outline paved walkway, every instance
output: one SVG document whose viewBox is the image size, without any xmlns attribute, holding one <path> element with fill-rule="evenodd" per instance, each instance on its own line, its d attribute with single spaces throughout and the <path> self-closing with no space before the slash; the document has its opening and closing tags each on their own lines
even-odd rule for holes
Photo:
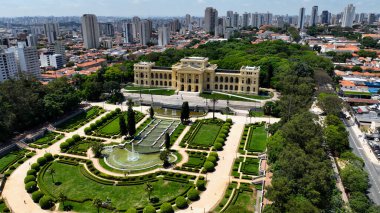
<svg viewBox="0 0 380 213">
<path fill-rule="evenodd" d="M 231 180 L 230 177 L 231 170 L 236 156 L 234 153 L 236 153 L 239 145 L 239 140 L 242 133 L 244 129 L 244 124 L 240 123 L 236 123 L 232 125 L 230 133 L 226 141 L 226 144 L 223 151 L 218 152 L 219 158 L 218 164 L 215 168 L 215 172 L 207 174 L 207 190 L 201 193 L 199 201 L 190 204 L 190 206 L 188 209 L 179 211 L 180 212 L 208 212 L 214 209 L 218 204 L 223 197 L 226 189 Z"/>
</svg>

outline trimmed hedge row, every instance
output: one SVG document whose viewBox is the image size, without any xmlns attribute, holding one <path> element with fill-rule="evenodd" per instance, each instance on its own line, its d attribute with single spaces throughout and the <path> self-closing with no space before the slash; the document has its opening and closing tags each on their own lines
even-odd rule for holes
<svg viewBox="0 0 380 213">
<path fill-rule="evenodd" d="M 57 129 L 61 131 L 70 132 L 71 132 L 78 129 L 79 128 L 95 118 L 96 117 L 105 112 L 105 110 L 100 107 L 96 106 L 94 106 L 85 111 L 62 123 L 62 124 L 58 125 Z M 86 113 L 94 108 L 96 111 L 96 112 L 82 121 L 81 122 L 77 122 L 77 124 L 75 124 L 71 127 L 67 128 L 59 128 L 59 126 L 63 126 L 63 124 L 74 118 L 82 114 L 82 113 Z"/>
</svg>

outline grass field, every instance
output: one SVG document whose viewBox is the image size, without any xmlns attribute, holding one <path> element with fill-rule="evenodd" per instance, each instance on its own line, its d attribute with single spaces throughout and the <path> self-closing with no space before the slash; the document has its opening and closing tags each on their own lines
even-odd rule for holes
<svg viewBox="0 0 380 213">
<path fill-rule="evenodd" d="M 255 208 L 256 199 L 253 192 L 243 191 L 235 195 L 236 196 L 238 197 L 234 198 L 233 203 L 230 204 L 224 212 L 227 213 L 235 213 L 238 208 L 240 212 L 254 212 Z"/>
<path fill-rule="evenodd" d="M 51 132 L 46 133 L 42 138 L 41 138 L 33 142 L 34 144 L 41 145 L 48 144 L 48 143 L 53 141 L 56 137 L 57 135 L 58 137 L 59 133 Z"/>
<path fill-rule="evenodd" d="M 171 89 L 168 89 L 156 87 L 146 87 L 130 86 L 126 86 L 125 89 L 129 91 L 126 92 L 131 93 L 136 93 L 147 94 L 158 95 L 162 95 L 169 96 L 174 95 L 175 91 Z"/>
<path fill-rule="evenodd" d="M 248 100 L 243 98 L 243 97 L 248 98 L 259 100 L 264 100 L 269 99 L 273 96 L 269 95 L 259 95 L 241 94 L 229 93 L 227 94 L 231 94 L 231 95 L 216 93 L 201 93 L 200 96 L 201 97 L 209 99 L 213 99 L 214 98 L 220 100 L 228 100 L 237 101 L 241 101 L 256 102 L 253 100 Z M 235 97 L 237 96 L 241 96 L 239 97 Z M 234 95 L 236 96 L 232 96 L 233 95 Z"/>
<path fill-rule="evenodd" d="M 77 115 L 69 119 L 61 124 L 57 126 L 57 129 L 67 131 L 72 131 L 72 129 L 77 127 L 82 125 L 81 124 L 81 123 L 86 122 L 90 120 L 96 116 L 99 112 L 101 110 L 97 107 L 93 107 L 88 110 Z"/>
<path fill-rule="evenodd" d="M 195 153 L 189 153 L 189 158 L 187 162 L 183 164 L 183 166 L 188 167 L 197 168 L 201 168 L 203 165 L 206 159 L 206 156 L 204 155 L 199 154 L 201 153 L 197 154 L 199 153 L 193 154 Z"/>
<path fill-rule="evenodd" d="M 119 116 L 117 116 L 117 117 L 106 125 L 99 129 L 98 132 L 102 134 L 111 135 L 116 135 L 120 133 L 119 118 Z M 135 113 L 136 124 L 143 119 L 144 115 L 140 112 L 135 111 L 136 115 Z M 127 121 L 127 114 L 125 111 L 124 116 L 126 123 Z"/>
<path fill-rule="evenodd" d="M 144 207 L 149 203 L 147 194 L 144 185 L 119 186 L 107 185 L 102 184 L 89 179 L 82 175 L 79 166 L 75 166 L 54 162 L 49 166 L 56 170 L 54 177 L 56 183 L 61 183 L 57 185 L 53 183 L 51 175 L 47 173 L 40 179 L 38 185 L 43 184 L 42 190 L 47 190 L 51 195 L 56 195 L 60 192 L 64 193 L 69 199 L 79 200 L 99 198 L 104 201 L 108 198 L 111 199 L 112 205 L 118 209 L 125 210 L 131 207 Z M 157 181 L 152 183 L 154 189 L 151 196 L 159 198 L 159 202 L 164 202 L 177 197 L 188 189 L 189 184 L 181 183 L 160 179 Z M 92 202 L 84 203 L 80 206 L 74 205 L 72 206 L 79 209 L 73 209 L 73 211 L 77 211 L 91 208 Z"/>
<path fill-rule="evenodd" d="M 241 172 L 244 174 L 253 175 L 257 176 L 259 173 L 259 159 L 253 158 L 247 158 L 245 162 L 242 162 Z"/>
<path fill-rule="evenodd" d="M 2 171 L 8 167 L 10 163 L 11 163 L 18 158 L 19 153 L 20 155 L 19 151 L 14 151 L 0 158 L 0 171 Z"/>
<path fill-rule="evenodd" d="M 265 126 L 260 126 L 253 129 L 251 129 L 251 133 L 249 135 L 247 147 L 247 150 L 251 152 L 264 152 L 266 148 L 267 142 L 267 133 L 265 129 Z"/>
<path fill-rule="evenodd" d="M 365 96 L 371 96 L 372 94 L 368 92 L 362 92 L 348 91 L 344 91 L 344 95 L 350 95 Z"/>
<path fill-rule="evenodd" d="M 221 128 L 222 127 L 216 124 L 201 124 L 201 125 L 198 131 L 190 143 L 192 145 L 211 146 L 214 142 Z"/>
</svg>

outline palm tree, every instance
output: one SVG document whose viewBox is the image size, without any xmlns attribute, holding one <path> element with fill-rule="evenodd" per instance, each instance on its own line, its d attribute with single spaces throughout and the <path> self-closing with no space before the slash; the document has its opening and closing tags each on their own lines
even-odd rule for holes
<svg viewBox="0 0 380 213">
<path fill-rule="evenodd" d="M 211 101 L 213 104 L 213 119 L 215 119 L 215 105 L 218 101 L 218 99 L 214 98 L 212 98 Z"/>
<path fill-rule="evenodd" d="M 54 168 L 50 168 L 48 171 L 48 172 L 51 176 L 52 178 L 52 182 L 55 183 L 54 179 L 54 175 L 56 172 Z"/>
<path fill-rule="evenodd" d="M 147 182 L 146 185 L 145 191 L 146 190 L 148 194 L 148 198 L 150 201 L 150 197 L 153 190 L 153 185 L 149 182 Z"/>
<path fill-rule="evenodd" d="M 99 213 L 100 206 L 101 208 L 102 206 L 102 201 L 100 199 L 96 198 L 93 200 L 93 207 L 94 205 L 97 209 L 97 212 Z"/>
<path fill-rule="evenodd" d="M 61 192 L 60 191 L 58 198 L 59 202 L 62 202 L 63 208 L 64 210 L 65 208 L 65 203 L 63 203 L 67 200 L 67 196 L 65 195 Z"/>
</svg>

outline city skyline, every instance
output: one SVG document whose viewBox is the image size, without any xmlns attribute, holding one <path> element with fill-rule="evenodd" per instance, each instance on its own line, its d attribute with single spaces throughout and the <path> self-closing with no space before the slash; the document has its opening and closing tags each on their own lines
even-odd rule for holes
<svg viewBox="0 0 380 213">
<path fill-rule="evenodd" d="M 334 13 L 342 12 L 347 5 L 352 3 L 356 8 L 356 13 L 370 13 L 379 11 L 380 7 L 374 0 L 362 0 L 358 1 L 346 0 L 342 0 L 338 2 L 331 0 L 295 0 L 281 1 L 277 0 L 259 1 L 235 0 L 236 1 L 226 0 L 197 0 L 191 1 L 179 0 L 174 3 L 168 0 L 108 0 L 97 0 L 92 4 L 88 6 L 88 0 L 78 0 L 70 1 L 58 0 L 54 1 L 50 0 L 36 0 L 32 1 L 20 0 L 14 0 L 12 1 L 5 1 L 0 4 L 0 9 L 2 12 L 1 17 L 39 16 L 80 16 L 86 13 L 95 14 L 98 16 L 111 16 L 130 17 L 134 16 L 149 17 L 160 17 L 183 16 L 188 13 L 194 16 L 203 16 L 205 7 L 213 7 L 217 9 L 219 14 L 225 16 L 228 10 L 236 11 L 240 13 L 249 12 L 270 12 L 274 14 L 284 15 L 286 14 L 293 15 L 297 15 L 301 7 L 306 7 L 306 14 L 310 15 L 312 6 L 318 6 L 320 12 L 324 10 L 328 10 Z"/>
</svg>

